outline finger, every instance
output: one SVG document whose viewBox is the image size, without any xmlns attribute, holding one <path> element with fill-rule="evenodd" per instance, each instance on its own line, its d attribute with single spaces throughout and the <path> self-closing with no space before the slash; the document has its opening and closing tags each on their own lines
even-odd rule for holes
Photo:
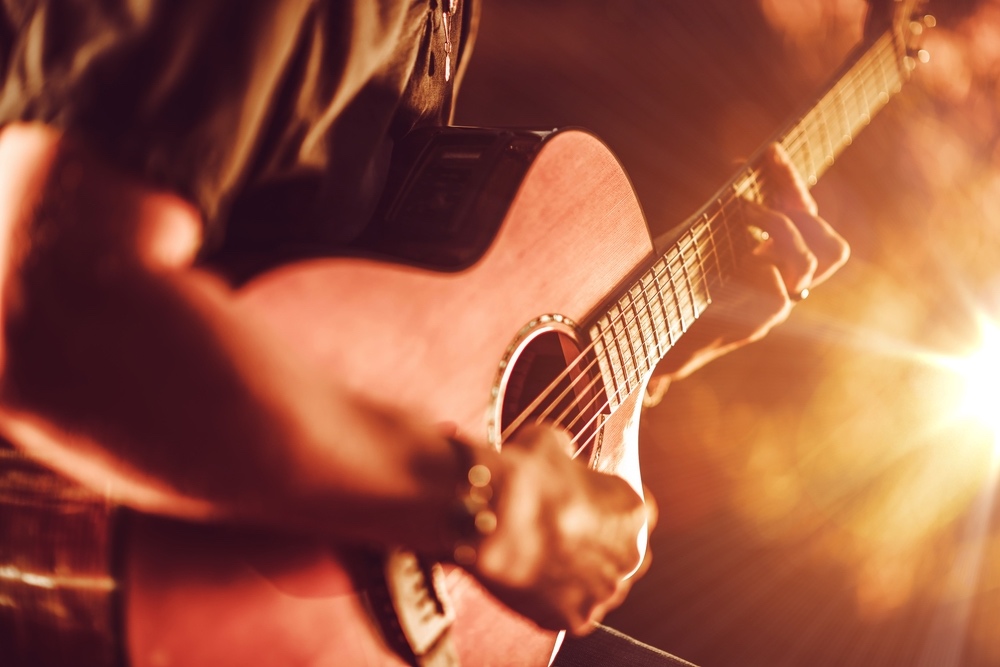
<svg viewBox="0 0 1000 667">
<path fill-rule="evenodd" d="M 518 428 L 513 437 L 504 442 L 504 447 L 513 446 L 527 451 L 544 450 L 555 451 L 570 454 L 574 451 L 570 434 L 566 430 L 547 423 L 541 424 L 530 423 Z"/>
<path fill-rule="evenodd" d="M 786 320 L 791 313 L 792 303 L 789 297 L 784 276 L 777 267 L 767 260 L 754 257 L 741 266 L 738 283 L 733 288 L 739 293 L 727 313 L 727 320 L 720 324 L 727 329 L 724 339 L 728 348 L 756 341 L 764 337 L 772 329 Z"/>
<path fill-rule="evenodd" d="M 814 287 L 822 283 L 841 267 L 848 260 L 850 253 L 850 247 L 846 240 L 825 220 L 821 217 L 802 212 L 793 212 L 788 214 L 797 227 L 804 240 L 817 260 L 817 264 L 810 287 Z"/>
<path fill-rule="evenodd" d="M 700 318 L 659 363 L 658 371 L 679 380 L 714 359 L 744 344 L 758 340 L 789 316 L 792 306 L 780 273 L 774 265 L 763 259 L 752 257 L 741 264 L 738 274 L 732 282 L 715 295 L 718 307 L 708 311 L 707 315 Z"/>
<path fill-rule="evenodd" d="M 848 243 L 825 220 L 818 216 L 818 208 L 803 179 L 792 163 L 786 151 L 778 144 L 771 144 L 764 152 L 761 162 L 761 168 L 770 186 L 767 190 L 766 205 L 785 214 L 793 220 L 806 243 L 817 259 L 817 267 L 810 288 L 823 282 L 847 261 L 850 251 Z"/>
<path fill-rule="evenodd" d="M 621 580 L 612 601 L 620 595 L 622 600 L 632 586 L 647 573 L 651 565 L 653 557 L 651 547 L 647 545 L 643 558 L 637 570 L 626 579 Z M 616 608 L 620 602 L 614 605 Z"/>
<path fill-rule="evenodd" d="M 568 629 L 573 634 L 577 636 L 589 634 L 613 607 L 607 606 L 607 601 L 616 595 L 614 588 L 609 588 L 608 592 L 602 596 L 601 603 L 592 598 L 587 600 L 586 604 L 580 606 L 577 611 L 571 612 L 571 622 Z"/>
<path fill-rule="evenodd" d="M 591 612 L 588 622 L 594 625 L 598 623 L 609 613 L 620 606 L 626 599 L 635 583 L 647 573 L 651 566 L 653 558 L 652 550 L 647 548 L 642 562 L 638 570 L 630 576 L 619 581 L 617 587 L 612 595 Z"/>
<path fill-rule="evenodd" d="M 767 232 L 767 239 L 759 244 L 753 253 L 773 263 L 780 271 L 787 293 L 794 294 L 808 288 L 812 283 L 818 263 L 816 257 L 806 242 L 798 228 L 789 217 L 751 202 L 747 202 L 746 206 L 750 223 Z"/>
<path fill-rule="evenodd" d="M 604 617 L 603 613 L 596 618 L 588 618 L 568 630 L 570 634 L 577 637 L 581 637 L 589 634 L 595 630 L 600 621 Z"/>
<path fill-rule="evenodd" d="M 803 212 L 816 217 L 818 210 L 817 203 L 810 193 L 806 184 L 785 150 L 780 144 L 773 143 L 764 149 L 761 159 L 761 169 L 769 185 L 764 203 L 769 207 L 787 214 Z"/>
<path fill-rule="evenodd" d="M 658 522 L 659 510 L 657 501 L 648 486 L 643 485 L 643 497 L 646 511 L 647 521 L 647 532 L 651 534 Z"/>
</svg>

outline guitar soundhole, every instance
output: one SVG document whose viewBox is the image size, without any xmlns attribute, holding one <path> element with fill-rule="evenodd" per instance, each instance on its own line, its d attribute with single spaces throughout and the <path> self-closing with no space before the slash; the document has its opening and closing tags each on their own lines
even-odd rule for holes
<svg viewBox="0 0 1000 667">
<path fill-rule="evenodd" d="M 581 349 L 574 339 L 560 331 L 546 331 L 530 339 L 516 357 L 508 376 L 501 404 L 501 428 L 503 433 L 528 410 L 528 417 L 522 420 L 522 425 L 543 421 L 558 425 L 570 432 L 573 442 L 569 454 L 594 464 L 599 442 L 599 430 L 608 411 L 608 403 L 595 359 L 591 355 L 581 356 Z"/>
</svg>

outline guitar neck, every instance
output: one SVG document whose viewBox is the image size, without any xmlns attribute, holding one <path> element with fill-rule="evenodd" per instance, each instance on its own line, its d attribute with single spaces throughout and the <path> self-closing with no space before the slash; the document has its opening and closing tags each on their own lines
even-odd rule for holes
<svg viewBox="0 0 1000 667">
<path fill-rule="evenodd" d="M 751 251 L 754 242 L 748 231 L 744 205 L 746 201 L 761 203 L 768 198 L 768 183 L 759 166 L 763 147 L 687 222 L 677 241 L 615 299 L 612 306 L 589 328 L 612 410 L 642 385 L 650 370 L 670 350 L 713 301 L 713 295 L 727 282 L 743 258 Z M 807 111 L 793 120 L 767 144 L 779 142 L 809 187 L 814 185 L 855 137 L 901 88 L 913 66 L 896 31 L 888 30 L 850 61 Z"/>
</svg>

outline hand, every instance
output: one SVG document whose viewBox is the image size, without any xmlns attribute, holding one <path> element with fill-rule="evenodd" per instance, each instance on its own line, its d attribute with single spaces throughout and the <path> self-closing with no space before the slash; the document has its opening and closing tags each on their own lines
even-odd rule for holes
<svg viewBox="0 0 1000 667">
<path fill-rule="evenodd" d="M 645 568 L 640 566 L 639 535 L 656 518 L 652 504 L 647 506 L 623 479 L 593 471 L 566 455 L 570 438 L 565 432 L 544 425 L 524 429 L 503 447 L 505 485 L 497 503 L 498 529 L 482 543 L 474 573 L 499 600 L 547 629 L 586 633 L 622 600 Z"/>
<path fill-rule="evenodd" d="M 765 200 L 766 207 L 751 203 L 746 204 L 748 221 L 767 233 L 768 239 L 760 243 L 749 260 L 745 261 L 730 284 L 718 293 L 712 306 L 657 366 L 656 375 L 666 380 L 683 378 L 707 363 L 733 350 L 763 337 L 775 326 L 787 319 L 795 302 L 804 291 L 812 289 L 830 277 L 849 257 L 849 245 L 817 212 L 817 205 L 783 149 L 773 143 L 762 156 L 761 167 L 769 186 L 770 196 Z"/>
</svg>

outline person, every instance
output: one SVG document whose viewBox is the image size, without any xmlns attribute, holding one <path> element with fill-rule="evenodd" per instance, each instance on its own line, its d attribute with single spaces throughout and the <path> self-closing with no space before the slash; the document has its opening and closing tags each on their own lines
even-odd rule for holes
<svg viewBox="0 0 1000 667">
<path fill-rule="evenodd" d="M 478 441 L 458 441 L 422 417 L 362 398 L 286 351 L 267 325 L 244 307 L 236 275 L 269 267 L 286 248 L 339 249 L 359 237 L 379 198 L 393 145 L 415 128 L 447 123 L 477 18 L 473 0 L 214 0 L 108 0 L 80 5 L 44 0 L 14 0 L 1 10 L 4 77 L 0 100 L 0 237 L 3 246 L 0 432 L 30 457 L 137 512 L 199 524 L 264 528 L 324 542 L 396 547 L 450 560 L 460 540 L 473 540 L 474 556 L 464 566 L 494 597 L 539 626 L 585 636 L 626 596 L 640 561 L 637 539 L 653 511 L 626 482 L 591 470 L 565 455 L 568 435 L 553 425 L 524 429 L 495 453 Z M 740 284 L 717 309 L 740 312 L 739 323 L 723 332 L 692 329 L 657 369 L 664 382 L 683 377 L 721 354 L 760 337 L 788 316 L 795 296 L 827 279 L 847 258 L 847 244 L 821 217 L 787 160 L 773 149 L 765 161 L 779 194 L 772 209 L 753 209 L 754 221 L 770 235 L 741 270 Z M 457 485 L 474 465 L 490 471 L 495 529 L 472 533 L 451 527 Z M 136 634 L 156 630 L 129 626 L 130 661 L 138 667 L 164 660 L 137 648 Z M 593 636 L 579 644 L 568 642 L 560 660 L 590 659 Z M 126 583 L 126 617 L 136 601 Z"/>
</svg>

